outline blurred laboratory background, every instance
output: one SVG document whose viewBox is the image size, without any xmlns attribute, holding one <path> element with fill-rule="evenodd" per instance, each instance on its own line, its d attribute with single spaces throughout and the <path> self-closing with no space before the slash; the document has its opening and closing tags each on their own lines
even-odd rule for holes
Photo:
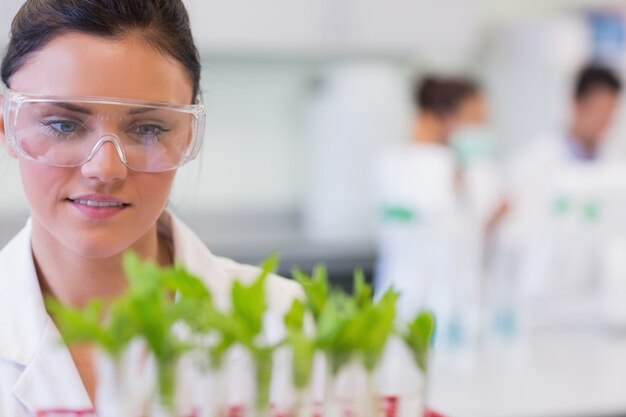
<svg viewBox="0 0 626 417">
<path fill-rule="evenodd" d="M 350 287 L 352 270 L 359 266 L 379 289 L 393 286 L 403 291 L 402 315 L 423 307 L 435 310 L 439 322 L 429 392 L 430 403 L 450 417 L 507 417 L 626 416 L 626 112 L 622 82 L 626 77 L 626 1 L 618 0 L 286 0 L 243 1 L 185 0 L 203 61 L 202 96 L 208 116 L 202 155 L 179 171 L 169 208 L 193 226 L 214 253 L 254 264 L 275 250 L 282 254 L 281 273 L 288 275 L 294 266 L 308 270 L 324 261 L 335 284 Z M 16 162 L 3 152 L 0 156 L 0 244 L 5 244 L 29 216 Z M 11 19 L 23 0 L 0 0 L 0 49 L 6 47 Z M 426 128 L 437 125 L 447 132 L 424 142 Z"/>
</svg>

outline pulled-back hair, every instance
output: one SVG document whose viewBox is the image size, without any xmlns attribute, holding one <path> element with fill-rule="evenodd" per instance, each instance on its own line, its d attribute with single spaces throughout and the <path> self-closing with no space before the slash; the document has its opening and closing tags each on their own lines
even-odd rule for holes
<svg viewBox="0 0 626 417">
<path fill-rule="evenodd" d="M 444 78 L 432 76 L 427 76 L 415 84 L 413 93 L 414 105 L 424 112 L 431 112 L 441 116 L 446 116 L 451 114 L 457 109 L 459 104 L 464 100 L 478 93 L 479 89 L 478 85 L 470 79 L 460 78 Z"/>
<path fill-rule="evenodd" d="M 130 35 L 139 36 L 151 46 L 163 54 L 175 59 L 182 64 L 192 82 L 194 102 L 199 94 L 200 70 L 200 61 L 198 52 L 193 40 L 188 15 L 182 0 L 27 0 L 12 21 L 10 40 L 1 65 L 1 77 L 4 84 L 9 87 L 11 77 L 24 65 L 31 55 L 44 47 L 58 36 L 72 32 L 77 32 L 112 39 L 121 39 Z"/>
</svg>

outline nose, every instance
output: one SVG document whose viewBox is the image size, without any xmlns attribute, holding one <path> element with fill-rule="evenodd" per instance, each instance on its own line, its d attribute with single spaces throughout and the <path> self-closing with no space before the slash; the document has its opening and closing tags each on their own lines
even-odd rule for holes
<svg viewBox="0 0 626 417">
<path fill-rule="evenodd" d="M 90 159 L 81 166 L 81 173 L 88 178 L 96 178 L 103 182 L 111 182 L 123 179 L 127 176 L 128 170 L 123 160 L 123 155 L 115 142 L 111 140 L 106 140 L 97 144 L 93 151 Z"/>
</svg>

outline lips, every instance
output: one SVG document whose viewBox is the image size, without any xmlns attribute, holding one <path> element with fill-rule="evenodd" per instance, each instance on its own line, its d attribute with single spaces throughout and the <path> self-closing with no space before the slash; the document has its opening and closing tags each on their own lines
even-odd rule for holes
<svg viewBox="0 0 626 417">
<path fill-rule="evenodd" d="M 122 207 L 127 205 L 129 205 L 125 203 L 106 201 L 100 201 L 102 202 L 85 199 L 79 199 L 75 200 L 71 200 L 77 204 L 81 204 L 93 207 Z"/>
<path fill-rule="evenodd" d="M 73 197 L 69 197 L 66 199 L 74 203 L 91 207 L 101 208 L 112 207 L 125 207 L 131 205 L 128 202 L 116 197 L 107 195 L 99 194 L 92 194 L 88 195 L 84 195 Z"/>
<path fill-rule="evenodd" d="M 91 195 L 83 195 L 72 198 L 66 198 L 78 211 L 87 217 L 93 219 L 106 219 L 117 215 L 131 205 L 130 203 L 116 197 L 99 194 L 93 194 Z"/>
</svg>

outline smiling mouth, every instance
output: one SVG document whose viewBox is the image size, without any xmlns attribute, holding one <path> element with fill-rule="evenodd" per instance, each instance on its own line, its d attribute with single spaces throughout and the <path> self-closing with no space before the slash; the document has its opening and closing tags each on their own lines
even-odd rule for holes
<svg viewBox="0 0 626 417">
<path fill-rule="evenodd" d="M 131 205 L 128 203 L 108 201 L 97 201 L 86 199 L 76 199 L 76 200 L 67 198 L 69 201 L 76 204 L 79 204 L 91 207 L 101 208 L 116 207 L 127 207 Z"/>
</svg>

